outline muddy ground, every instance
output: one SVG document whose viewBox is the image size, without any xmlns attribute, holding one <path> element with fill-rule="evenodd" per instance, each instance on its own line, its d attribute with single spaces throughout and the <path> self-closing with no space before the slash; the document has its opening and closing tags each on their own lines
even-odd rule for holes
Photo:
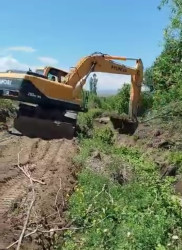
<svg viewBox="0 0 182 250">
<path fill-rule="evenodd" d="M 75 174 L 76 170 L 72 163 L 72 159 L 76 152 L 76 147 L 74 140 L 58 139 L 47 141 L 40 139 L 32 139 L 25 137 L 10 135 L 6 131 L 0 132 L 0 220 L 0 249 L 4 249 L 19 238 L 26 216 L 28 208 L 32 200 L 32 190 L 29 179 L 18 167 L 18 153 L 19 155 L 19 166 L 28 170 L 32 177 L 37 179 L 46 185 L 34 182 L 35 194 L 35 200 L 28 225 L 26 233 L 33 231 L 38 226 L 42 230 L 47 230 L 64 227 L 67 223 L 65 219 L 65 213 L 67 206 L 67 198 L 74 188 L 76 181 Z M 50 234 L 37 233 L 26 239 L 22 249 L 50 249 L 54 243 L 50 238 Z M 14 249 L 13 247 L 9 249 Z"/>
</svg>

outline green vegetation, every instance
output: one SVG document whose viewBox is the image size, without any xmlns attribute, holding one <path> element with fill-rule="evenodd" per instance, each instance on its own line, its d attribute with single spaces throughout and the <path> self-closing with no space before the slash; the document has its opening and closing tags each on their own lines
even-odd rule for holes
<svg viewBox="0 0 182 250">
<path fill-rule="evenodd" d="M 177 151 L 173 152 L 172 151 L 169 155 L 168 159 L 170 163 L 178 167 L 179 171 L 182 172 L 182 155 L 180 151 L 175 152 Z"/>
<path fill-rule="evenodd" d="M 147 249 L 163 250 L 182 249 L 182 213 L 180 201 L 173 188 L 177 177 L 161 176 L 159 166 L 149 157 L 150 152 L 145 153 L 147 147 L 141 148 L 119 147 L 115 142 L 116 137 L 114 132 L 107 126 L 99 128 L 94 127 L 94 118 L 101 116 L 105 113 L 114 112 L 120 114 L 128 112 L 129 90 L 129 85 L 125 84 L 123 88 L 119 90 L 116 96 L 98 98 L 95 94 L 88 97 L 88 107 L 90 111 L 86 114 L 79 115 L 80 138 L 80 150 L 73 162 L 82 166 L 82 170 L 78 177 L 78 184 L 76 190 L 69 200 L 68 218 L 72 221 L 77 230 L 71 229 L 64 234 L 64 243 L 61 249 L 69 250 L 76 249 L 129 249 L 133 250 L 138 249 Z M 146 69 L 144 83 L 151 91 L 142 94 L 142 101 L 139 115 L 145 115 L 144 119 L 153 120 L 157 118 L 163 129 L 167 131 L 181 131 L 182 105 L 182 11 L 181 0 L 161 0 L 160 10 L 166 4 L 171 5 L 171 16 L 170 23 L 165 32 L 163 51 L 150 68 Z M 167 162 L 178 169 L 178 175 L 182 174 L 182 158 L 180 149 L 174 147 L 170 149 L 155 148 L 156 155 L 165 154 Z M 154 136 L 157 140 L 161 134 L 159 130 Z M 164 144 L 168 141 L 163 140 Z"/>
<path fill-rule="evenodd" d="M 14 106 L 12 101 L 10 100 L 0 99 L 0 110 L 4 109 L 5 111 L 5 109 L 10 111 L 11 112 L 15 111 L 14 110 Z"/>
<path fill-rule="evenodd" d="M 15 113 L 15 107 L 12 101 L 10 100 L 8 100 L 0 99 L 0 130 L 5 128 L 4 127 L 4 126 L 7 120 L 7 118 L 8 118 L 12 117 Z"/>
<path fill-rule="evenodd" d="M 153 92 L 154 99 L 153 108 L 157 109 L 168 104 L 172 102 L 181 101 L 182 99 L 182 54 L 182 24 L 181 20 L 182 16 L 182 6 L 180 0 L 162 0 L 161 3 L 160 8 L 167 4 L 171 7 L 171 17 L 169 26 L 165 29 L 164 44 L 164 48 L 160 56 L 157 58 L 152 66 L 146 70 L 145 75 L 145 84 L 148 85 Z M 180 102 L 180 107 L 182 103 Z"/>
<path fill-rule="evenodd" d="M 114 133 L 109 126 L 106 126 L 102 128 L 95 128 L 93 132 L 93 139 L 95 139 L 104 143 L 108 145 L 110 145 L 114 144 Z"/>
<path fill-rule="evenodd" d="M 112 141 L 108 142 L 108 135 L 102 131 L 102 136 L 97 135 L 92 139 L 86 139 L 82 140 L 80 153 L 75 160 L 77 164 L 84 166 L 83 170 L 79 176 L 78 185 L 75 192 L 70 199 L 69 214 L 70 219 L 74 221 L 74 226 L 81 229 L 66 232 L 64 236 L 65 242 L 63 249 L 161 249 L 176 249 L 180 244 L 182 216 L 181 208 L 177 199 L 172 196 L 174 192 L 170 185 L 175 181 L 171 177 L 161 180 L 155 164 L 147 160 L 140 152 L 135 149 L 123 148 L 117 148 Z M 92 153 L 99 150 L 103 157 L 109 155 L 110 159 L 110 164 L 106 168 L 104 173 L 96 173 L 92 168 L 92 161 L 87 159 L 92 159 Z M 128 177 L 127 183 L 119 184 L 116 178 L 113 178 L 119 169 L 121 176 L 133 173 L 132 176 Z"/>
<path fill-rule="evenodd" d="M 93 94 L 97 95 L 97 85 L 98 81 L 97 76 L 95 73 L 90 77 L 89 83 L 90 87 L 89 85 L 90 89 L 90 93 L 94 93 Z"/>
<path fill-rule="evenodd" d="M 86 137 L 91 137 L 92 133 L 93 125 L 93 119 L 100 116 L 101 115 L 103 111 L 100 109 L 96 109 L 97 108 L 93 109 L 90 109 L 89 112 L 85 113 L 79 113 L 77 123 L 78 121 L 78 130 L 82 138 L 83 136 Z"/>
<path fill-rule="evenodd" d="M 94 94 L 89 94 L 88 97 L 87 106 L 89 110 L 92 109 L 99 109 L 106 113 L 107 112 L 113 112 L 119 114 L 128 113 L 129 102 L 130 92 L 130 84 L 124 84 L 122 88 L 118 90 L 118 92 L 115 96 L 101 97 L 98 96 Z M 139 115 L 143 115 L 148 109 L 152 108 L 153 101 L 153 97 L 151 93 L 147 92 L 143 92 L 142 94 L 140 106 Z"/>
</svg>

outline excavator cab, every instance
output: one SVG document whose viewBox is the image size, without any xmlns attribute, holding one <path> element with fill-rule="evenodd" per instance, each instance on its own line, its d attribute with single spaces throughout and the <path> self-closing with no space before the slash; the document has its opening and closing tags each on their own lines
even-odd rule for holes
<svg viewBox="0 0 182 250">
<path fill-rule="evenodd" d="M 51 67 L 43 67 L 45 68 L 40 68 L 36 69 L 36 73 L 37 73 L 46 77 L 50 80 L 58 82 L 64 82 L 64 80 L 65 76 L 69 73 L 65 71 L 64 70 Z"/>
</svg>

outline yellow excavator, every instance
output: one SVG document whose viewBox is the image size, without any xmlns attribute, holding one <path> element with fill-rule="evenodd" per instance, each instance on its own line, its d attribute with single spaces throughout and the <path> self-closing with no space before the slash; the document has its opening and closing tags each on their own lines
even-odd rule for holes
<svg viewBox="0 0 182 250">
<path fill-rule="evenodd" d="M 81 111 L 86 111 L 82 97 L 82 90 L 90 73 L 95 72 L 102 72 L 114 74 L 131 75 L 131 89 L 129 111 L 129 115 L 132 121 L 136 121 L 137 117 L 137 112 L 140 100 L 141 88 L 143 77 L 143 65 L 141 59 L 129 58 L 117 56 L 112 56 L 100 53 L 95 53 L 83 58 L 77 63 L 77 65 L 68 72 L 52 67 L 48 67 L 37 69 L 35 73 L 30 70 L 26 72 L 10 70 L 4 73 L 0 73 L 0 98 L 13 99 L 19 101 L 19 109 L 17 117 L 14 121 L 14 127 L 23 134 L 34 137 L 38 131 L 40 137 L 47 139 L 51 138 L 72 137 L 73 135 L 76 124 L 77 113 Z M 132 67 L 117 63 L 118 60 L 122 61 L 131 60 L 135 61 L 136 65 Z M 69 131 L 67 136 L 65 135 L 66 131 Z"/>
</svg>

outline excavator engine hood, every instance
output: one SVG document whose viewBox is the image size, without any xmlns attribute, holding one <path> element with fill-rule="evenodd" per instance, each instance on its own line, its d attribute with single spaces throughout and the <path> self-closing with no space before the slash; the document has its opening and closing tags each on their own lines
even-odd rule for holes
<svg viewBox="0 0 182 250">
<path fill-rule="evenodd" d="M 51 97 L 47 96 L 36 87 L 34 83 L 34 76 L 48 79 L 45 77 L 33 72 L 26 72 L 26 73 L 19 74 L 21 73 L 14 74 L 16 73 L 0 73 L 0 98 L 11 99 L 16 100 L 22 102 L 32 103 L 33 104 L 51 108 L 56 108 L 70 110 L 82 111 L 82 106 L 81 108 L 79 104 L 59 99 L 49 98 Z"/>
<path fill-rule="evenodd" d="M 10 99 L 19 100 L 19 95 L 23 80 L 24 79 L 8 78 L 0 77 L 0 97 L 2 97 Z"/>
<path fill-rule="evenodd" d="M 0 97 L 17 100 L 19 101 L 23 101 L 24 97 L 31 96 L 31 82 L 27 80 L 25 76 L 27 75 L 38 76 L 43 78 L 47 78 L 46 77 L 30 71 L 10 71 L 12 72 L 0 73 Z M 36 91 L 33 91 L 32 93 L 32 94 Z"/>
</svg>

